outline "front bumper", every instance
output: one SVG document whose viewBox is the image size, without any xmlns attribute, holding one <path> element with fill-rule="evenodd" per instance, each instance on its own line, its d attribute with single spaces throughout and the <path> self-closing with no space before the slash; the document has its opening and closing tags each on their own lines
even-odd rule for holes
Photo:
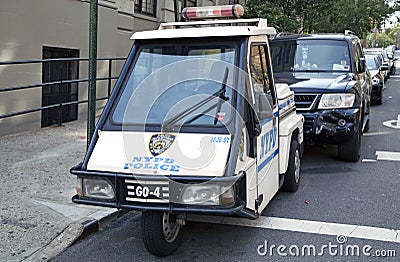
<svg viewBox="0 0 400 262">
<path fill-rule="evenodd" d="M 304 136 L 306 141 L 311 142 L 320 143 L 337 144 L 345 142 L 349 138 L 358 130 L 360 119 L 360 109 L 356 108 L 350 109 L 337 109 L 319 110 L 315 112 L 301 112 L 303 115 L 305 120 L 304 125 Z"/>
<path fill-rule="evenodd" d="M 75 194 L 72 198 L 73 203 L 109 207 L 123 209 L 145 211 L 157 211 L 175 213 L 206 214 L 213 215 L 219 215 L 238 216 L 253 219 L 257 218 L 258 214 L 253 211 L 246 209 L 245 196 L 244 192 L 246 183 L 244 173 L 237 176 L 227 177 L 199 177 L 177 176 L 147 176 L 98 171 L 92 171 L 82 170 L 82 166 L 79 165 L 72 168 L 70 172 L 75 175 L 82 178 L 99 178 L 106 179 L 113 184 L 115 195 L 115 199 L 111 200 L 104 200 L 96 198 L 83 197 Z M 132 180 L 157 182 L 158 181 L 168 182 L 169 199 L 175 199 L 180 197 L 181 187 L 187 184 L 194 183 L 204 183 L 210 181 L 213 183 L 228 184 L 232 183 L 235 190 L 235 203 L 229 206 L 214 206 L 192 205 L 185 205 L 178 202 L 165 201 L 155 202 L 140 202 L 129 200 L 129 191 L 127 182 Z"/>
</svg>

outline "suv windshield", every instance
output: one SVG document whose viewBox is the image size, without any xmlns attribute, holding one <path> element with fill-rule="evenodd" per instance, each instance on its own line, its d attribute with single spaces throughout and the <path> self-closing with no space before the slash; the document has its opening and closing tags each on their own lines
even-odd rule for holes
<svg viewBox="0 0 400 262">
<path fill-rule="evenodd" d="M 275 41 L 271 42 L 271 49 L 274 72 L 276 76 L 288 74 L 288 73 L 296 77 L 296 73 L 340 73 L 351 72 L 350 55 L 346 41 L 336 40 L 326 40 L 316 39 L 314 40 L 307 40 Z M 307 78 L 313 78 L 312 74 L 307 75 Z"/>
<path fill-rule="evenodd" d="M 209 44 L 191 43 L 186 41 L 172 44 L 151 44 L 141 45 L 136 56 L 136 61 L 130 71 L 124 85 L 123 90 L 112 113 L 112 122 L 116 124 L 161 125 L 221 125 L 230 120 L 232 108 L 232 92 L 235 59 L 237 47 L 234 43 L 230 44 L 223 43 Z"/>
</svg>

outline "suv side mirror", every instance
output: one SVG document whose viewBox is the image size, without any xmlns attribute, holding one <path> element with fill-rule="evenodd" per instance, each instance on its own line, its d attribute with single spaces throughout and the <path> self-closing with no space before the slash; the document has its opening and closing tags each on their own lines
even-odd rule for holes
<svg viewBox="0 0 400 262">
<path fill-rule="evenodd" d="M 356 73 L 362 73 L 366 71 L 366 62 L 365 58 L 360 58 L 358 62 L 358 72 Z"/>
<path fill-rule="evenodd" d="M 258 94 L 258 101 L 257 114 L 260 120 L 262 120 L 273 117 L 272 102 L 273 101 L 272 96 L 263 92 Z"/>
</svg>

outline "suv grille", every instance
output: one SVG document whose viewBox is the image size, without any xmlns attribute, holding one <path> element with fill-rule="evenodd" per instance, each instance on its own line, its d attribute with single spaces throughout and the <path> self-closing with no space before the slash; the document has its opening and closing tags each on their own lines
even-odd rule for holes
<svg viewBox="0 0 400 262">
<path fill-rule="evenodd" d="M 296 108 L 299 110 L 308 110 L 312 108 L 313 104 L 317 97 L 317 95 L 315 94 L 295 94 L 295 100 Z"/>
</svg>

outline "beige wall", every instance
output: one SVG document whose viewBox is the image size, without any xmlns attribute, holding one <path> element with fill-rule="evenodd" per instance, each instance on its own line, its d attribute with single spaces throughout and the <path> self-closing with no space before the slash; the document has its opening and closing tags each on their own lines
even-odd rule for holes
<svg viewBox="0 0 400 262">
<path fill-rule="evenodd" d="M 73 49 L 78 49 L 81 58 L 88 58 L 88 44 L 89 10 L 90 0 L 0 0 L 0 61 L 42 59 L 42 50 L 43 46 Z M 160 22 L 174 21 L 174 5 L 172 0 L 157 0 L 157 18 L 134 13 L 134 0 L 99 0 L 98 29 L 98 57 L 126 57 L 132 45 L 130 38 L 133 32 L 143 30 L 156 29 Z M 41 64 L 0 66 L 0 88 L 31 84 L 40 84 L 42 80 L 42 69 Z M 40 87 L 29 90 L 0 93 L 0 115 L 41 106 L 42 91 Z M 41 124 L 41 113 L 39 112 L 0 120 L 0 136 L 33 129 L 39 129 Z M 98 77 L 104 77 L 108 75 L 108 62 L 99 62 L 97 69 Z M 197 5 L 227 4 L 230 0 L 198 0 Z M 79 79 L 87 78 L 88 62 L 81 62 L 79 68 Z M 79 83 L 79 100 L 87 99 L 87 83 Z M 107 92 L 106 80 L 98 85 L 97 97 L 106 96 Z M 78 119 L 86 118 L 86 104 L 80 104 L 78 108 Z M 117 62 L 112 74 L 117 76 L 124 62 Z M 99 103 L 99 114 L 104 103 Z"/>
<path fill-rule="evenodd" d="M 42 48 L 45 46 L 74 49 L 78 49 L 81 58 L 88 58 L 89 0 L 0 0 L 0 61 L 42 59 Z M 129 39 L 133 30 L 133 0 L 111 0 L 105 1 L 99 0 L 98 41 L 98 57 L 125 57 L 128 53 L 132 43 Z M 41 64 L 0 66 L 0 88 L 31 84 L 40 84 L 42 80 L 42 71 Z M 0 114 L 8 113 L 41 106 L 42 88 L 35 88 L 28 91 L 14 91 L 0 94 Z M 41 112 L 24 115 L 0 120 L 0 135 L 8 134 L 33 129 L 39 129 L 41 124 Z M 100 62 L 97 69 L 99 77 L 108 76 L 108 63 Z M 87 99 L 87 84 L 79 84 L 79 100 Z M 81 62 L 80 67 L 79 78 L 87 78 L 87 62 Z M 98 84 L 98 96 L 105 96 L 107 92 L 106 82 Z M 80 104 L 78 118 L 86 118 L 86 104 Z M 113 74 L 118 74 L 121 66 L 114 68 Z"/>
</svg>

